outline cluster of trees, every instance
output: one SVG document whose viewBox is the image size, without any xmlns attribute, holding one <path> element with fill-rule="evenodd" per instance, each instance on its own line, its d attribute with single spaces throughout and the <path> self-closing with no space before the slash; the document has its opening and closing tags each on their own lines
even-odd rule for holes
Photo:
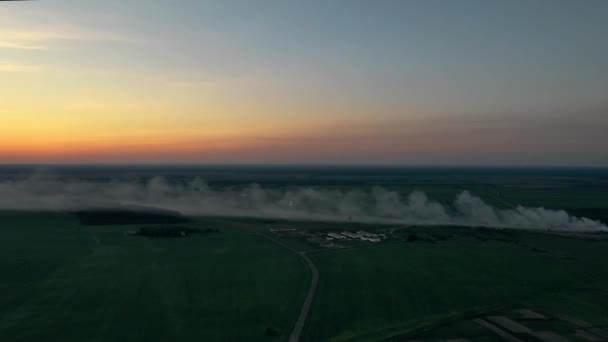
<svg viewBox="0 0 608 342">
<path fill-rule="evenodd" d="M 185 237 L 192 234 L 211 233 L 218 232 L 218 229 L 212 228 L 200 229 L 187 227 L 173 226 L 146 226 L 138 229 L 135 233 L 135 235 L 142 236 L 158 238 L 162 238 Z"/>
<path fill-rule="evenodd" d="M 190 221 L 179 213 L 165 210 L 161 210 L 125 209 L 120 208 L 116 209 L 102 209 L 82 210 L 75 213 L 83 225 L 115 225 L 138 224 L 156 224 L 181 223 Z"/>
</svg>

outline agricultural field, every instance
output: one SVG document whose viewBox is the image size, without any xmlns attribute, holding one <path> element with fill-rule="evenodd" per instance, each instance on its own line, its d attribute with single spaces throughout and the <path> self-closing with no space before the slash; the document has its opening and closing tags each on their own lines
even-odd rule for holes
<svg viewBox="0 0 608 342">
<path fill-rule="evenodd" d="M 59 214 L 3 213 L 0 217 L 0 261 L 1 280 L 0 305 L 0 341 L 142 341 L 163 340 L 190 341 L 235 340 L 262 341 L 283 340 L 290 331 L 304 297 L 310 276 L 299 257 L 260 236 L 239 229 L 239 225 L 219 220 L 198 220 L 190 226 L 218 228 L 215 234 L 195 234 L 182 239 L 164 239 L 129 236 L 124 235 L 131 226 L 81 226 L 73 216 Z"/>
<path fill-rule="evenodd" d="M 608 328 L 608 235 L 604 232 L 587 232 L 514 229 L 498 229 L 486 226 L 422 225 L 403 223 L 363 223 L 347 217 L 337 221 L 268 217 L 186 215 L 172 209 L 151 209 L 144 203 L 134 207 L 119 207 L 111 210 L 43 211 L 0 211 L 0 341 L 252 341 L 435 341 L 464 338 L 474 341 L 505 341 L 493 328 L 523 341 L 542 341 L 560 336 L 573 341 L 586 341 L 585 336 L 597 338 Z M 259 176 L 261 186 L 278 191 L 321 189 L 332 195 L 346 191 L 367 191 L 378 184 L 404 197 L 412 191 L 422 191 L 449 210 L 456 195 L 466 189 L 497 209 L 512 208 L 515 204 L 561 209 L 605 222 L 608 214 L 603 174 L 552 175 L 539 180 L 535 174 L 500 171 L 468 174 L 448 171 L 368 172 L 283 170 L 277 174 L 244 174 L 237 172 L 218 175 L 209 183 L 220 188 L 215 194 L 240 201 L 250 178 Z M 520 311 L 539 313 L 544 319 L 523 318 Z M 191 175 L 187 174 L 166 176 L 170 181 L 179 182 Z M 334 238 L 330 234 L 342 234 L 345 238 Z"/>
<path fill-rule="evenodd" d="M 1 252 L 2 288 L 0 319 L 0 339 L 16 341 L 79 341 L 94 335 L 96 341 L 145 341 L 150 339 L 287 341 L 309 287 L 310 272 L 297 253 L 305 253 L 314 263 L 321 275 L 301 341 L 362 341 L 423 339 L 434 340 L 440 337 L 478 336 L 480 340 L 496 340 L 497 336 L 471 321 L 476 317 L 499 315 L 523 306 L 551 314 L 565 312 L 600 327 L 608 326 L 608 266 L 604 257 L 608 242 L 603 235 L 580 237 L 521 231 L 454 227 L 401 227 L 391 230 L 389 225 L 380 225 L 253 219 L 199 218 L 172 226 L 207 229 L 212 232 L 168 239 L 127 235 L 135 225 L 82 225 L 74 214 L 5 212 L 1 215 L 3 236 Z M 319 248 L 304 238 L 283 237 L 272 232 L 280 227 L 317 234 L 348 229 L 390 233 L 392 238 L 379 243 L 353 242 L 343 248 Z"/>
<path fill-rule="evenodd" d="M 608 240 L 585 240 L 535 233 L 444 228 L 401 229 L 400 234 L 416 234 L 429 239 L 370 248 L 335 250 L 308 254 L 319 268 L 321 276 L 318 293 L 305 337 L 308 341 L 321 340 L 380 340 L 442 325 L 446 322 L 471 317 L 485 313 L 525 306 L 541 307 L 550 312 L 569 312 L 600 326 L 608 326 L 608 291 L 604 288 L 608 281 L 608 263 L 602 256 L 608 245 Z M 452 337 L 468 336 L 465 331 Z"/>
</svg>

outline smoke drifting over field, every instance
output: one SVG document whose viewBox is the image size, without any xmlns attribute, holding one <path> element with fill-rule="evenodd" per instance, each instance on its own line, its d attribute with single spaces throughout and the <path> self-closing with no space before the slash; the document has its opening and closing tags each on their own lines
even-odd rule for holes
<svg viewBox="0 0 608 342">
<path fill-rule="evenodd" d="M 565 211 L 540 208 L 517 207 L 513 209 L 497 209 L 465 191 L 456 196 L 452 204 L 447 206 L 431 200 L 423 192 L 413 192 L 407 196 L 377 186 L 368 190 L 337 191 L 305 187 L 274 189 L 264 189 L 255 184 L 241 189 L 213 189 L 198 178 L 187 184 L 173 184 L 157 176 L 146 182 L 131 182 L 119 181 L 101 182 L 36 178 L 0 182 L 0 209 L 41 210 L 64 210 L 131 205 L 146 206 L 175 210 L 187 215 L 220 215 L 367 222 L 433 225 L 440 224 L 546 230 L 579 231 L 608 231 L 603 223 L 589 219 L 570 216 Z"/>
</svg>

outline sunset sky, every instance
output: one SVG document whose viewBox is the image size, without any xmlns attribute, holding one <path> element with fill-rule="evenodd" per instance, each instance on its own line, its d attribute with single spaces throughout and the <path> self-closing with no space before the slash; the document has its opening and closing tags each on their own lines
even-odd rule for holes
<svg viewBox="0 0 608 342">
<path fill-rule="evenodd" d="M 608 166 L 608 0 L 542 1 L 441 1 L 437 0 L 233 1 L 159 1 L 41 0 L 0 2 L 0 163 L 246 163 L 457 165 L 561 165 Z"/>
</svg>

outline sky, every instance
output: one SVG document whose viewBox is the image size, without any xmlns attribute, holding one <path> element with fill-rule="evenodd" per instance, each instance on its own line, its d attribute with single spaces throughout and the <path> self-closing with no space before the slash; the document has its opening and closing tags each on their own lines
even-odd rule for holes
<svg viewBox="0 0 608 342">
<path fill-rule="evenodd" d="M 75 163 L 294 164 L 491 165 L 608 166 L 608 1 L 512 0 L 445 1 L 429 0 L 364 1 L 360 0 L 158 1 L 42 0 L 34 1 L 0 1 L 0 163 Z"/>
</svg>

